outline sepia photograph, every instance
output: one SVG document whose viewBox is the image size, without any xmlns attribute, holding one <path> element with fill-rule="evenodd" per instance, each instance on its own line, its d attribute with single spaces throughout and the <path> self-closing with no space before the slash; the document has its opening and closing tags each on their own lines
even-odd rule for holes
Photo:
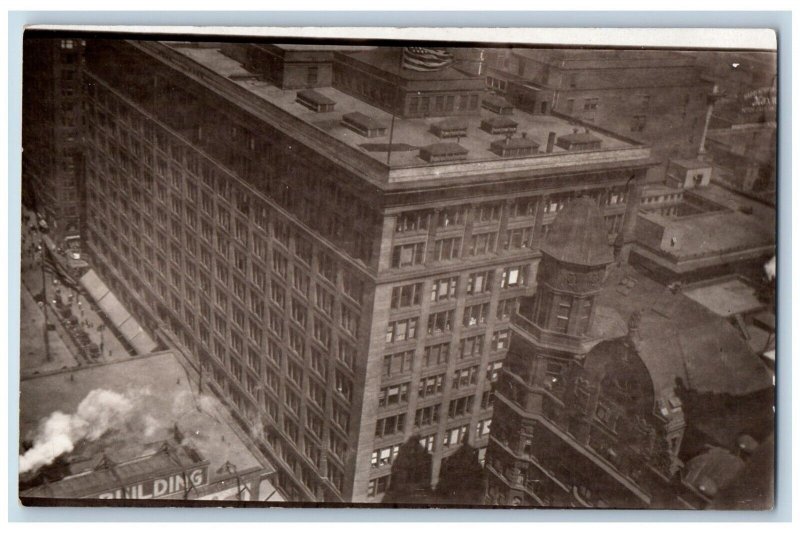
<svg viewBox="0 0 800 533">
<path fill-rule="evenodd" d="M 151 32 L 26 29 L 22 45 L 22 125 L 19 428 L 17 489 L 23 506 L 161 506 L 772 510 L 775 496 L 776 346 L 777 48 L 638 47 L 447 41 L 432 28 L 420 41 L 356 39 L 343 30 L 336 39 Z"/>
</svg>

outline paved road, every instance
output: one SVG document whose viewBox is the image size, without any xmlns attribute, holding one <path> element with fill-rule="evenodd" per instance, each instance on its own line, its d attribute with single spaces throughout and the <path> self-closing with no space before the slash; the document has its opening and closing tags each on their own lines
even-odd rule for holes
<svg viewBox="0 0 800 533">
<path fill-rule="evenodd" d="M 42 293 L 41 253 L 36 248 L 44 245 L 38 231 L 31 231 L 29 222 L 23 225 L 22 238 L 22 273 L 21 277 L 23 298 L 22 311 L 28 310 L 31 315 L 39 318 L 29 327 L 25 328 L 26 316 L 21 314 L 23 325 L 20 338 L 21 350 L 24 360 L 20 363 L 24 373 L 30 373 L 61 368 L 70 358 L 58 359 L 63 363 L 52 365 L 45 355 L 43 330 L 44 319 L 43 311 L 33 300 L 33 296 Z M 73 315 L 87 324 L 83 327 L 93 342 L 104 348 L 98 362 L 126 359 L 130 357 L 121 343 L 103 324 L 103 320 L 83 296 L 55 282 L 51 274 L 45 272 L 44 281 L 47 285 L 47 296 L 52 303 L 56 290 L 60 290 L 63 301 L 69 304 L 69 295 L 73 295 L 71 306 Z M 69 339 L 60 339 L 56 332 L 50 332 L 51 348 L 65 348 L 73 345 Z M 71 353 L 71 363 L 65 366 L 76 366 L 79 361 L 86 363 L 80 355 Z M 52 304 L 46 313 L 51 324 L 57 319 Z M 34 214 L 25 212 L 28 216 L 28 222 L 35 221 Z M 25 297 L 29 298 L 34 307 L 26 306 Z M 53 361 L 57 360 L 55 351 L 50 355 Z M 38 322 L 39 330 L 34 326 Z"/>
</svg>

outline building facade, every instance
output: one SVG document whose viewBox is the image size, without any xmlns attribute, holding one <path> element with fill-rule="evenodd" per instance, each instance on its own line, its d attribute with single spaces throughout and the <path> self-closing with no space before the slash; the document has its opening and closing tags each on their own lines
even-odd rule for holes
<svg viewBox="0 0 800 533">
<path fill-rule="evenodd" d="M 480 127 L 495 115 L 471 100 L 475 79 L 436 71 L 427 87 L 415 76 L 418 101 L 380 93 L 382 56 L 333 53 L 332 87 L 302 87 L 303 97 L 247 71 L 229 48 L 132 41 L 91 41 L 87 49 L 85 126 L 88 246 L 98 273 L 142 325 L 180 348 L 202 371 L 202 383 L 223 398 L 277 468 L 275 483 L 290 500 L 380 502 L 398 446 L 414 434 L 434 456 L 434 481 L 441 461 L 467 439 L 485 448 L 492 416 L 492 388 L 508 347 L 510 319 L 519 297 L 532 294 L 542 241 L 558 211 L 576 194 L 589 194 L 602 206 L 607 240 L 628 248 L 632 242 L 639 186 L 651 162 L 647 148 L 624 138 L 594 131 L 604 147 L 590 152 L 554 147 L 517 157 L 498 155 L 489 145 L 503 136 Z M 570 134 L 571 125 L 554 117 L 543 122 L 516 109 L 510 118 L 534 138 Z M 432 130 L 443 131 L 448 114 L 455 115 L 464 131 L 457 144 L 444 141 Z M 405 120 L 400 111 L 422 107 L 424 99 L 437 116 Z M 365 81 L 337 90 L 348 78 L 339 73 L 358 68 Z M 453 102 L 437 98 L 436 87 L 452 91 Z M 466 82 L 463 110 L 456 89 Z M 324 111 L 309 108 L 307 100 L 324 103 Z M 421 159 L 422 148 L 439 159 Z M 402 104 L 388 113 L 383 105 Z"/>
<path fill-rule="evenodd" d="M 82 152 L 80 142 L 82 67 L 85 42 L 81 39 L 25 38 L 23 48 L 25 60 L 23 71 L 23 114 L 25 118 L 23 127 L 22 186 L 24 202 L 36 210 L 52 234 L 53 240 L 61 247 L 65 239 L 75 240 L 80 237 L 80 212 L 82 207 L 79 180 L 82 173 Z"/>
</svg>

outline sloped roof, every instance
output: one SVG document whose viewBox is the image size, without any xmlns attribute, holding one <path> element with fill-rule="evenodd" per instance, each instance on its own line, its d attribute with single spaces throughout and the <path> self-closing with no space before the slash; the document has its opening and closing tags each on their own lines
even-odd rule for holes
<svg viewBox="0 0 800 533">
<path fill-rule="evenodd" d="M 768 370 L 733 325 L 682 294 L 674 294 L 667 288 L 629 267 L 612 270 L 606 282 L 606 286 L 598 297 L 598 303 L 615 309 L 626 318 L 635 311 L 642 313 L 639 328 L 634 340 L 638 354 L 650 372 L 657 396 L 676 387 L 676 379 L 680 379 L 688 389 L 703 392 L 726 393 L 738 397 L 771 387 L 772 379 Z M 622 279 L 631 279 L 635 281 L 627 291 L 618 290 Z"/>
<path fill-rule="evenodd" d="M 569 202 L 557 215 L 545 243 L 541 246 L 541 251 L 559 261 L 584 266 L 599 266 L 611 263 L 613 259 L 611 248 L 608 244 L 605 221 L 598 207 L 590 197 L 581 197 Z"/>
</svg>

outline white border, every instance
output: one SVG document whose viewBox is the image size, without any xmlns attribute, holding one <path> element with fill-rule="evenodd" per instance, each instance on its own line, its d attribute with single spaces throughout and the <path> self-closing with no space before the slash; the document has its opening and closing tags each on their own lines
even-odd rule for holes
<svg viewBox="0 0 800 533">
<path fill-rule="evenodd" d="M 548 45 L 623 46 L 732 49 L 777 50 L 777 35 L 772 29 L 696 28 L 434 28 L 425 27 L 403 28 L 369 27 L 268 27 L 172 26 L 32 25 L 25 29 L 103 31 L 166 34 L 225 35 L 264 37 L 342 38 L 355 39 L 441 40 L 461 42 L 483 42 L 526 43 Z"/>
</svg>

